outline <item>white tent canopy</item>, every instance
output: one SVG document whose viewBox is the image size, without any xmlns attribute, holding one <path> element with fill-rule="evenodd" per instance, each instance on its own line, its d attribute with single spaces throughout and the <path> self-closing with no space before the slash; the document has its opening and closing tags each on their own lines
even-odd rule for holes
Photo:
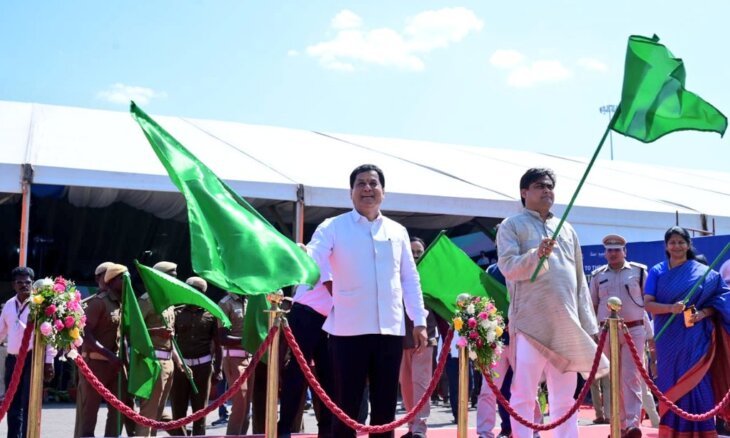
<svg viewBox="0 0 730 438">
<path fill-rule="evenodd" d="M 292 214 L 293 202 L 303 199 L 308 223 L 318 221 L 336 209 L 351 208 L 347 183 L 350 171 L 361 163 L 375 163 L 383 169 L 386 177 L 384 209 L 409 226 L 436 228 L 453 226 L 474 217 L 501 218 L 520 211 L 518 180 L 528 167 L 551 167 L 557 173 L 556 214 L 563 212 L 588 161 L 539 153 L 393 139 L 333 134 L 227 122 L 158 116 L 154 119 L 238 192 L 259 208 L 274 205 L 285 218 Z M 68 199 L 73 205 L 102 207 L 118 200 L 164 217 L 184 217 L 184 203 L 135 122 L 128 113 L 14 102 L 0 101 L 0 193 L 21 193 L 22 164 L 32 165 L 35 184 L 68 185 Z M 679 217 L 680 225 L 698 229 L 715 226 L 717 234 L 730 234 L 730 183 L 730 174 L 686 170 L 614 161 L 597 161 L 568 219 L 578 231 L 583 244 L 595 244 L 608 232 L 619 232 L 632 241 L 656 240 Z"/>
</svg>

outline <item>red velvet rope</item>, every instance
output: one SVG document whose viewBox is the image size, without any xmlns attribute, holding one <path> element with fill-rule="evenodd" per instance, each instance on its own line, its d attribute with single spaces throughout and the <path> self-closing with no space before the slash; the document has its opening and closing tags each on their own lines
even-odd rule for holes
<svg viewBox="0 0 730 438">
<path fill-rule="evenodd" d="M 644 367 L 642 358 L 640 357 L 636 347 L 626 327 L 624 325 L 624 336 L 628 345 L 636 366 L 647 385 L 651 390 L 662 402 L 667 404 L 668 408 L 677 415 L 686 420 L 693 421 L 703 421 L 714 417 L 730 400 L 730 391 L 728 391 L 719 403 L 709 411 L 702 414 L 693 414 L 683 410 L 664 395 L 655 384 Z"/>
<path fill-rule="evenodd" d="M 561 417 L 551 423 L 543 424 L 534 423 L 518 414 L 510 404 L 508 400 L 502 395 L 500 389 L 496 387 L 489 372 L 482 371 L 486 381 L 495 395 L 497 400 L 513 418 L 523 425 L 537 431 L 544 431 L 552 429 L 566 422 L 579 408 L 586 396 L 595 377 L 598 367 L 608 331 L 604 330 L 601 334 L 590 373 L 573 407 Z"/>
<path fill-rule="evenodd" d="M 330 411 L 349 427 L 359 432 L 374 433 L 382 433 L 392 431 L 402 425 L 412 420 L 423 407 L 425 403 L 430 401 L 430 398 L 439 381 L 444 369 L 449 350 L 453 336 L 453 329 L 450 328 L 443 343 L 445 347 L 443 348 L 432 380 L 425 393 L 416 405 L 401 418 L 390 423 L 381 425 L 365 425 L 359 423 L 350 417 L 332 401 L 316 379 L 303 354 L 290 328 L 286 325 L 283 329 L 285 338 L 289 345 L 295 358 L 311 388 Z"/>
<path fill-rule="evenodd" d="M 0 408 L 0 420 L 2 420 L 6 414 L 14 397 L 20 381 L 28 351 L 31 335 L 34 329 L 34 324 L 28 323 L 24 331 L 19 351 L 13 373 Z"/>
<path fill-rule="evenodd" d="M 267 336 L 259 348 L 253 356 L 249 365 L 236 381 L 231 384 L 229 389 L 206 407 L 186 417 L 167 422 L 158 421 L 147 418 L 139 414 L 121 401 L 98 380 L 80 355 L 75 360 L 79 370 L 91 385 L 108 403 L 134 422 L 154 429 L 163 430 L 175 429 L 205 417 L 235 395 L 239 391 L 242 384 L 250 377 L 259 361 L 270 345 L 278 327 L 274 325 L 269 331 Z"/>
</svg>

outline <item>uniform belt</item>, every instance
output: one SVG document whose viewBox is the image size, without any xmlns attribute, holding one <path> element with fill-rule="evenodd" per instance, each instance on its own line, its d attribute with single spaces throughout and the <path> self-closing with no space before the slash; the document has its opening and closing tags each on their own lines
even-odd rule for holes
<svg viewBox="0 0 730 438">
<path fill-rule="evenodd" d="M 624 323 L 627 328 L 630 328 L 638 326 L 643 326 L 644 324 L 644 320 L 642 319 L 643 320 L 639 320 L 629 321 Z"/>
<path fill-rule="evenodd" d="M 82 352 L 82 357 L 94 360 L 108 361 L 109 360 L 107 357 L 100 353 L 96 352 Z"/>
<path fill-rule="evenodd" d="M 213 357 L 209 354 L 204 356 L 196 358 L 189 359 L 185 358 L 184 363 L 189 366 L 194 366 L 204 364 L 211 362 L 212 358 Z"/>
<path fill-rule="evenodd" d="M 250 354 L 246 351 L 242 349 L 224 348 L 223 349 L 223 356 L 226 357 L 242 357 L 246 358 L 250 357 Z"/>
<path fill-rule="evenodd" d="M 157 350 L 155 350 L 155 353 L 158 360 L 164 360 L 171 359 L 172 355 L 171 351 Z"/>
</svg>

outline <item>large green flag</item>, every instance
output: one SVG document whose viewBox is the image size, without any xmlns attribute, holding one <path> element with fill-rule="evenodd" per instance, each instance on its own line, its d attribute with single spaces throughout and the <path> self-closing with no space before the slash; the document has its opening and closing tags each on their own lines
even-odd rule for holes
<svg viewBox="0 0 730 438">
<path fill-rule="evenodd" d="M 489 275 L 480 267 L 442 232 L 432 243 L 419 261 L 418 267 L 425 304 L 440 316 L 448 321 L 452 319 L 456 311 L 456 300 L 459 294 L 467 293 L 473 296 L 483 296 L 491 298 L 499 311 L 506 315 L 509 302 L 509 298 L 506 287 Z"/>
<path fill-rule="evenodd" d="M 148 399 L 160 374 L 160 367 L 134 292 L 132 287 L 129 273 L 125 271 L 123 286 L 123 330 L 129 340 L 129 361 L 128 392 L 138 397 Z"/>
<path fill-rule="evenodd" d="M 268 333 L 269 313 L 264 311 L 270 309 L 270 304 L 265 295 L 256 295 L 247 297 L 246 312 L 244 319 L 244 336 L 242 340 L 242 344 L 244 349 L 252 354 L 256 352 L 262 343 Z M 263 355 L 261 361 L 267 362 L 267 355 Z"/>
<path fill-rule="evenodd" d="M 242 198 L 231 189 L 181 144 L 132 102 L 131 112 L 176 186 L 186 198 L 190 231 L 192 266 L 196 273 L 221 289 L 240 294 L 267 294 L 286 286 L 302 284 L 314 285 L 319 277 L 319 270 L 315 262 L 290 240 L 279 232 Z"/>
<path fill-rule="evenodd" d="M 135 260 L 135 265 L 145 286 L 156 312 L 160 315 L 166 309 L 172 306 L 183 304 L 188 304 L 204 308 L 221 321 L 225 327 L 230 328 L 231 324 L 229 319 L 218 305 L 204 294 L 187 284 L 169 275 L 141 264 Z"/>
<path fill-rule="evenodd" d="M 612 128 L 617 132 L 644 142 L 651 142 L 666 134 L 681 130 L 692 130 L 717 132 L 723 135 L 727 127 L 727 118 L 713 106 L 695 94 L 684 89 L 686 76 L 683 60 L 674 57 L 666 47 L 658 42 L 659 38 L 655 35 L 652 39 L 641 36 L 630 36 L 628 44 L 621 102 L 618 117 Z"/>
</svg>

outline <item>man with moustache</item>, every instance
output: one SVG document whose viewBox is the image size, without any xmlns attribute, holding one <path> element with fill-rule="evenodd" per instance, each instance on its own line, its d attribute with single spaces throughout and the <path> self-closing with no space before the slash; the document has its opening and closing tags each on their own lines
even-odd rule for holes
<svg viewBox="0 0 730 438">
<path fill-rule="evenodd" d="M 30 267 L 17 267 L 11 271 L 11 282 L 15 295 L 6 302 L 0 314 L 0 341 L 7 339 L 7 355 L 5 361 L 5 372 L 4 379 L 6 388 L 8 388 L 15 366 L 22 366 L 23 368 L 19 385 L 7 413 L 8 427 L 7 438 L 25 438 L 28 424 L 28 404 L 29 400 L 31 365 L 32 361 L 33 335 L 30 337 L 27 356 L 23 364 L 17 364 L 19 351 L 22 343 L 23 333 L 27 325 L 30 308 L 30 296 L 35 272 Z M 46 351 L 44 371 L 44 380 L 48 383 L 54 376 L 53 362 L 55 352 L 50 346 Z"/>
<path fill-rule="evenodd" d="M 511 402 L 516 411 L 526 418 L 531 418 L 538 386 L 543 372 L 547 378 L 550 412 L 552 419 L 559 418 L 571 408 L 575 401 L 573 397 L 577 383 L 577 372 L 590 373 L 597 346 L 591 337 L 599 332 L 586 280 L 583 271 L 582 255 L 577 235 L 571 226 L 565 222 L 556 240 L 551 239 L 560 221 L 550 210 L 554 201 L 555 175 L 551 169 L 531 168 L 520 179 L 520 194 L 523 207 L 522 212 L 503 221 L 497 234 L 498 264 L 500 270 L 505 276 L 510 297 L 509 315 L 514 375 L 511 392 Z M 555 429 L 555 435 L 564 438 L 578 438 L 577 419 L 575 415 Z M 532 438 L 532 430 L 512 419 L 512 433 L 515 438 Z M 530 279 L 542 257 L 547 258 L 534 282 Z M 599 377 L 608 370 L 608 362 L 603 356 L 599 370 Z"/>
</svg>

